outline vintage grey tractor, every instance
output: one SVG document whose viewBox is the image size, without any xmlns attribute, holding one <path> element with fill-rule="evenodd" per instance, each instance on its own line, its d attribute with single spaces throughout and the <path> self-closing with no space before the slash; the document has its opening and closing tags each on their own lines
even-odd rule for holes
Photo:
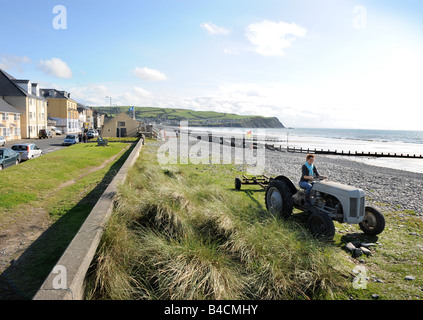
<svg viewBox="0 0 423 320">
<path fill-rule="evenodd" d="M 290 217 L 294 207 L 300 210 L 310 213 L 308 223 L 311 233 L 315 236 L 329 239 L 333 239 L 335 232 L 334 220 L 340 223 L 359 224 L 361 230 L 367 235 L 374 236 L 383 232 L 385 227 L 385 220 L 381 211 L 373 206 L 366 206 L 365 193 L 363 190 L 347 185 L 319 178 L 315 180 L 310 196 L 309 202 L 306 201 L 306 197 L 305 190 L 298 190 L 290 179 L 284 176 L 280 176 L 270 180 L 266 188 L 265 200 L 267 210 L 272 213 L 284 218 Z"/>
<path fill-rule="evenodd" d="M 366 205 L 365 200 L 365 192 L 361 189 L 335 182 L 325 179 L 317 178 L 314 183 L 310 196 L 309 202 L 306 201 L 306 195 L 305 190 L 298 190 L 290 179 L 284 176 L 279 176 L 275 178 L 270 178 L 266 176 L 262 176 L 257 178 L 248 178 L 243 175 L 243 179 L 235 178 L 235 189 L 240 190 L 243 184 L 249 185 L 254 184 L 260 185 L 266 190 L 265 197 L 266 208 L 271 213 L 282 218 L 288 218 L 292 215 L 294 207 L 304 212 L 310 213 L 308 220 L 309 229 L 314 236 L 327 239 L 333 239 L 335 232 L 334 220 L 340 223 L 359 224 L 361 230 L 366 234 L 371 236 L 375 236 L 383 232 L 385 227 L 385 220 L 383 215 L 379 209 L 373 206 Z"/>
</svg>

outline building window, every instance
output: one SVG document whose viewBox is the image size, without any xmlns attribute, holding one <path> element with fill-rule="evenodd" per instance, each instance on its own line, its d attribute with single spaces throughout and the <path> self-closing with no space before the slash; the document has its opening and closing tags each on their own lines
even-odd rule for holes
<svg viewBox="0 0 423 320">
<path fill-rule="evenodd" d="M 126 125 L 125 121 L 119 121 L 118 124 L 119 127 L 125 127 Z"/>
<path fill-rule="evenodd" d="M 9 116 L 9 114 L 7 113 L 3 113 L 2 116 L 2 120 L 8 120 Z"/>
<path fill-rule="evenodd" d="M 19 121 L 20 117 L 20 115 L 18 114 L 14 114 L 14 121 Z"/>
</svg>

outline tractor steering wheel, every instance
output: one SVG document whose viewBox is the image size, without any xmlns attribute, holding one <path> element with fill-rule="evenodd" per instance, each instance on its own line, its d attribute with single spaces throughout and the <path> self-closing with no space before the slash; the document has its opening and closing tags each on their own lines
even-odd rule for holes
<svg viewBox="0 0 423 320">
<path fill-rule="evenodd" d="M 318 176 L 320 177 L 316 177 L 315 176 L 314 181 L 318 182 L 323 181 L 328 179 L 328 177 L 322 176 Z"/>
</svg>

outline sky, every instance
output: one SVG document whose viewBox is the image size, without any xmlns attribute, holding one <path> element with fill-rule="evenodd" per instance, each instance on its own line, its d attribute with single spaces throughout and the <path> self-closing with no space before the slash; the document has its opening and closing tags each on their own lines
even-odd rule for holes
<svg viewBox="0 0 423 320">
<path fill-rule="evenodd" d="M 54 88 L 70 92 L 74 99 L 89 106 L 110 105 L 110 96 L 112 105 L 184 108 L 251 115 L 276 116 L 286 127 L 422 130 L 423 100 L 422 88 L 423 66 L 423 2 L 419 0 L 394 1 L 390 0 L 357 1 L 343 0 L 300 0 L 294 1 L 272 0 L 193 0 L 115 1 L 45 0 L 37 2 L 24 0 L 17 2 L 0 0 L 1 15 L 0 26 L 0 67 L 19 79 L 28 79 L 44 88 Z"/>
</svg>

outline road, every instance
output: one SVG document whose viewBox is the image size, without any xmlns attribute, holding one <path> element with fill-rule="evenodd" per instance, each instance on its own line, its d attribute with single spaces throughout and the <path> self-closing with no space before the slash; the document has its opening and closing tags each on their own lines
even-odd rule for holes
<svg viewBox="0 0 423 320">
<path fill-rule="evenodd" d="M 27 139 L 17 140 L 11 141 L 6 143 L 5 148 L 11 148 L 13 145 L 23 143 L 33 143 L 37 145 L 43 152 L 43 154 L 47 154 L 67 147 L 62 146 L 62 142 L 65 136 L 63 135 L 61 136 L 56 136 L 50 139 Z"/>
</svg>

